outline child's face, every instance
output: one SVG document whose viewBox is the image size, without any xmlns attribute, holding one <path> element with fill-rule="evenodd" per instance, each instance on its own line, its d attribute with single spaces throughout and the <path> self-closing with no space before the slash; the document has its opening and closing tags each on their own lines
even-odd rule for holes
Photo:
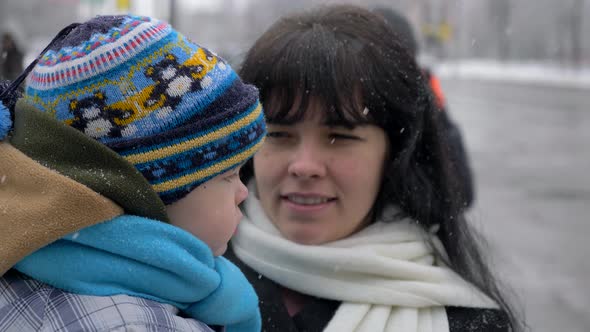
<svg viewBox="0 0 590 332">
<path fill-rule="evenodd" d="M 242 216 L 238 205 L 245 200 L 248 194 L 248 190 L 239 178 L 240 166 L 219 175 L 200 185 L 179 201 L 167 206 L 167 211 L 171 224 L 190 232 L 208 245 L 216 256 L 222 255 L 226 251 L 228 242 L 233 235 Z"/>
</svg>

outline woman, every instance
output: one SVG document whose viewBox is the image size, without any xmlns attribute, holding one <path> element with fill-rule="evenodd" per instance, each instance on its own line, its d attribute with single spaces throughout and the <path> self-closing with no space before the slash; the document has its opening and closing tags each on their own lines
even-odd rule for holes
<svg viewBox="0 0 590 332">
<path fill-rule="evenodd" d="M 472 234 L 461 213 L 461 198 L 457 193 L 458 180 L 454 178 L 440 121 L 419 68 L 397 38 L 386 37 L 395 34 L 383 20 L 366 10 L 350 6 L 329 6 L 311 12 L 282 18 L 261 36 L 247 54 L 241 69 L 241 77 L 259 87 L 268 122 L 267 140 L 244 175 L 252 194 L 243 205 L 245 216 L 232 243 L 233 251 L 226 256 L 243 270 L 259 294 L 264 331 L 508 331 L 517 329 L 517 324 L 481 257 Z"/>
</svg>

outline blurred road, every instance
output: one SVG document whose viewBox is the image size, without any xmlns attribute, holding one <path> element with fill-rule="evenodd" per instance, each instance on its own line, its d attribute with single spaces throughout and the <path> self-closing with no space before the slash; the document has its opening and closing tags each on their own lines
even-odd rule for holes
<svg viewBox="0 0 590 332">
<path fill-rule="evenodd" d="M 475 174 L 477 190 L 476 204 L 470 213 L 470 221 L 488 237 L 491 254 L 500 278 L 506 280 L 518 297 L 532 332 L 586 332 L 590 331 L 590 221 L 590 90 L 582 90 L 528 86 L 520 84 L 476 81 L 443 81 L 443 89 L 447 95 L 450 113 L 462 130 Z"/>
</svg>

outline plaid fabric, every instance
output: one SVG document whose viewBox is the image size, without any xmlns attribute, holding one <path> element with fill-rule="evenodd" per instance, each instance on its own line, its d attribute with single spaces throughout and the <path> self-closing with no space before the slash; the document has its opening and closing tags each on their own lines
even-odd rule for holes
<svg viewBox="0 0 590 332">
<path fill-rule="evenodd" d="M 66 332 L 75 331 L 190 331 L 201 332 L 213 330 L 206 325 L 193 319 L 178 317 L 179 310 L 172 306 L 145 299 L 121 295 L 106 297 L 88 296 L 69 293 L 29 278 L 15 270 L 10 270 L 0 278 L 0 331 L 62 331 Z"/>
</svg>

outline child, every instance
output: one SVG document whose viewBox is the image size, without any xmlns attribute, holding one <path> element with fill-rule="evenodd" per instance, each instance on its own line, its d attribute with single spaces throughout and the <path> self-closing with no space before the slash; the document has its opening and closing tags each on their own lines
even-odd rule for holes
<svg viewBox="0 0 590 332">
<path fill-rule="evenodd" d="M 73 24 L 61 31 L 29 68 L 9 86 L 0 86 L 0 241 L 0 330 L 37 330 L 42 327 L 54 330 L 167 330 L 208 331 L 210 326 L 223 326 L 228 331 L 259 331 L 261 326 L 257 296 L 239 270 L 221 256 L 241 217 L 238 205 L 249 194 L 239 178 L 239 169 L 261 146 L 266 130 L 256 88 L 243 83 L 229 65 L 207 49 L 195 44 L 163 22 L 151 18 L 127 16 L 100 16 L 81 24 Z M 27 75 L 24 97 L 16 102 L 16 88 Z"/>
</svg>

